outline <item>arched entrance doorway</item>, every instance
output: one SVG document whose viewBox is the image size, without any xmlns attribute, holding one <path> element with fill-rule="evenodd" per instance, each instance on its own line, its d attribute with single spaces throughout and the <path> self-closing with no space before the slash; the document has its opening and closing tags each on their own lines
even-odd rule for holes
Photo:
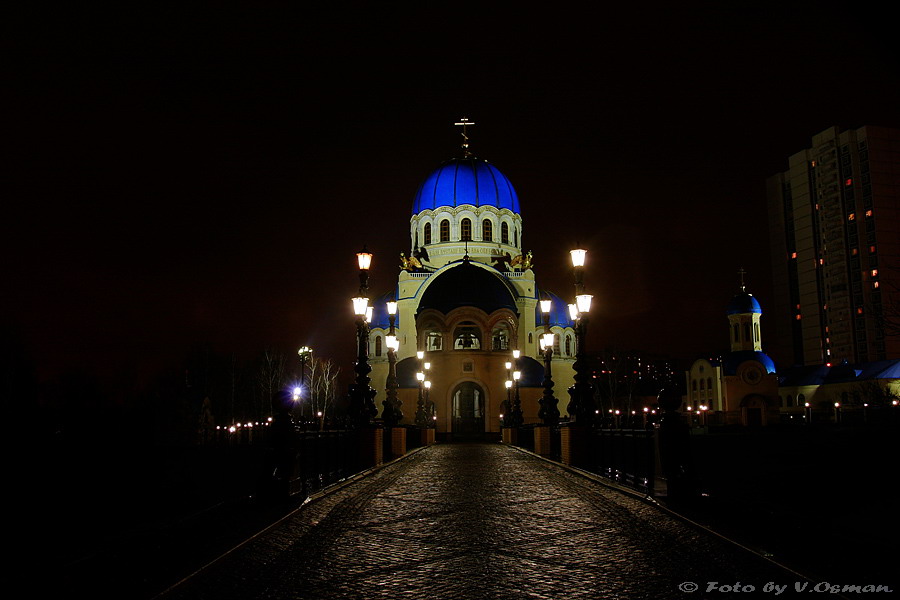
<svg viewBox="0 0 900 600">
<path fill-rule="evenodd" d="M 461 435 L 482 435 L 485 431 L 485 425 L 486 399 L 483 389 L 474 382 L 463 382 L 455 388 L 451 397 L 452 431 L 455 437 Z"/>
</svg>

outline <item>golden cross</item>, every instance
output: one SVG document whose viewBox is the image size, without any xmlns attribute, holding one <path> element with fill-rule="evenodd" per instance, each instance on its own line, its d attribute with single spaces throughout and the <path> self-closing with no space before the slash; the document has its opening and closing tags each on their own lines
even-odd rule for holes
<svg viewBox="0 0 900 600">
<path fill-rule="evenodd" d="M 468 144 L 467 127 L 475 125 L 475 123 L 471 122 L 466 117 L 462 117 L 459 122 L 454 123 L 455 126 L 462 126 L 463 130 L 462 131 L 463 142 L 462 147 L 464 151 L 464 156 L 466 157 L 470 156 L 468 149 Z"/>
</svg>

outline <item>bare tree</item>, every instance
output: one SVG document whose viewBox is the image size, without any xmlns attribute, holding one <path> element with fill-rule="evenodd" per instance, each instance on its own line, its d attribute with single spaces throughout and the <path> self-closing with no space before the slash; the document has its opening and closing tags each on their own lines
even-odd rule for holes
<svg viewBox="0 0 900 600">
<path fill-rule="evenodd" d="M 330 414 L 333 409 L 338 392 L 338 380 L 341 370 L 331 359 L 321 359 L 313 357 L 310 361 L 310 404 L 312 411 L 312 416 L 317 416 L 320 411 L 323 417 Z"/>
<path fill-rule="evenodd" d="M 257 386 L 259 394 L 257 409 L 257 418 L 271 414 L 271 400 L 275 392 L 285 386 L 285 377 L 286 357 L 282 352 L 268 348 L 263 351 L 259 360 L 257 374 Z"/>
</svg>

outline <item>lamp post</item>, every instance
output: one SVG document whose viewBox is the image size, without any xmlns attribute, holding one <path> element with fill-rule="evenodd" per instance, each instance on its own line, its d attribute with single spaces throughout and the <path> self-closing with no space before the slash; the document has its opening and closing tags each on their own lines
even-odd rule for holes
<svg viewBox="0 0 900 600">
<path fill-rule="evenodd" d="M 424 387 L 425 420 L 428 427 L 436 428 L 436 412 L 434 409 L 434 405 L 430 400 L 430 389 L 432 385 L 431 381 L 426 379 L 423 383 Z"/>
<path fill-rule="evenodd" d="M 549 317 L 553 301 L 546 299 L 540 301 L 541 310 L 543 315 L 544 333 L 540 339 L 540 346 L 544 360 L 544 370 L 543 393 L 540 403 L 539 417 L 545 425 L 554 426 L 558 424 L 559 418 L 558 402 L 553 393 L 553 383 L 551 371 L 551 366 L 553 351 L 553 335 L 550 330 Z"/>
<path fill-rule="evenodd" d="M 511 392 L 513 383 L 511 379 L 507 379 L 505 382 L 505 386 L 507 391 L 507 397 L 505 402 L 505 406 L 504 410 L 507 415 L 507 419 L 504 419 L 503 426 L 507 427 L 512 426 L 512 418 L 508 415 L 511 405 Z"/>
<path fill-rule="evenodd" d="M 395 332 L 395 323 L 397 308 L 397 302 L 392 300 L 386 303 L 390 323 L 389 334 L 385 337 L 387 348 L 389 367 L 389 371 L 386 383 L 386 398 L 383 402 L 383 421 L 389 427 L 395 427 L 403 418 L 402 405 L 398 397 L 398 382 L 396 372 L 397 352 L 399 348 L 399 340 Z"/>
<path fill-rule="evenodd" d="M 371 367 L 368 362 L 368 355 L 369 321 L 371 320 L 372 310 L 368 303 L 368 273 L 373 255 L 364 248 L 357 256 L 360 282 L 359 295 L 353 299 L 353 305 L 357 328 L 357 359 L 354 371 L 356 375 L 355 383 L 350 385 L 349 402 L 349 410 L 351 423 L 356 426 L 365 426 L 371 424 L 372 418 L 378 413 L 373 401 L 376 391 L 369 386 Z"/>
<path fill-rule="evenodd" d="M 510 425 L 514 427 L 518 427 L 522 425 L 524 421 L 521 406 L 520 393 L 519 389 L 520 383 L 521 373 L 519 365 L 520 350 L 516 349 L 513 352 L 514 365 L 515 369 L 513 372 L 513 383 L 514 391 L 512 407 L 510 414 Z"/>
<path fill-rule="evenodd" d="M 512 419 L 511 415 L 512 407 L 512 371 L 513 365 L 511 361 L 505 361 L 505 367 L 507 371 L 507 376 L 504 384 L 507 390 L 506 398 L 503 403 L 502 409 L 507 418 L 505 426 L 512 426 Z"/>
<path fill-rule="evenodd" d="M 304 386 L 305 380 L 306 365 L 311 361 L 313 350 L 307 346 L 303 346 L 298 350 L 298 354 L 300 362 L 300 383 L 301 393 Z M 310 410 L 312 410 L 311 403 L 312 398 L 311 387 L 310 387 L 308 396 L 310 401 Z M 302 403 L 300 406 L 300 413 L 302 416 L 303 410 Z M 299 402 L 303 398 L 298 398 Z"/>
<path fill-rule="evenodd" d="M 416 373 L 416 377 L 419 383 L 419 388 L 416 414 L 415 419 L 415 424 L 419 427 L 427 427 L 427 416 L 425 411 L 424 390 L 425 373 L 422 365 L 422 361 L 424 357 L 424 351 L 418 351 L 417 355 L 420 365 L 420 370 Z"/>
<path fill-rule="evenodd" d="M 575 383 L 569 388 L 570 400 L 567 410 L 571 420 L 580 425 L 586 425 L 590 423 L 594 414 L 593 405 L 593 396 L 585 349 L 585 342 L 588 317 L 592 302 L 592 295 L 584 293 L 583 276 L 583 270 L 587 250 L 577 249 L 570 252 L 575 275 L 576 302 L 569 305 L 570 316 L 575 323 L 576 343 L 576 359 L 573 367 L 575 371 Z"/>
</svg>

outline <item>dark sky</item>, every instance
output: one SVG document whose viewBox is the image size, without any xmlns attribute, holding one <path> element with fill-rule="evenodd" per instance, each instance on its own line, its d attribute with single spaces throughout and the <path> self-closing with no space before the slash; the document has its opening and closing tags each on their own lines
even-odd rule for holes
<svg viewBox="0 0 900 600">
<path fill-rule="evenodd" d="M 64 368 L 96 368 L 103 378 L 125 367 L 143 373 L 177 360 L 195 343 L 248 356 L 269 345 L 291 351 L 305 344 L 348 365 L 355 335 L 349 300 L 356 291 L 355 253 L 365 244 L 374 252 L 372 291 L 385 292 L 396 279 L 398 252 L 409 250 L 408 221 L 418 184 L 439 162 L 458 154 L 459 133 L 451 124 L 463 115 L 473 120 L 472 151 L 499 167 L 514 183 L 522 203 L 525 248 L 534 250 L 538 282 L 567 297 L 573 292 L 567 253 L 577 242 L 590 250 L 585 281 L 597 304 L 591 322 L 591 347 L 614 346 L 687 357 L 726 345 L 723 311 L 745 267 L 750 291 L 771 306 L 765 209 L 765 177 L 785 168 L 787 156 L 806 147 L 812 135 L 831 126 L 899 125 L 896 36 L 885 13 L 820 2 L 713 2 L 684 9 L 681 4 L 505 9 L 490 3 L 411 8 L 385 3 L 309 8 L 307 3 L 249 3 L 242 9 L 209 4 L 45 8 L 7 21 L 6 46 L 15 73 L 8 87 L 15 105 L 5 113 L 5 181 L 13 184 L 3 200 L 3 328 L 48 378 Z"/>
</svg>

